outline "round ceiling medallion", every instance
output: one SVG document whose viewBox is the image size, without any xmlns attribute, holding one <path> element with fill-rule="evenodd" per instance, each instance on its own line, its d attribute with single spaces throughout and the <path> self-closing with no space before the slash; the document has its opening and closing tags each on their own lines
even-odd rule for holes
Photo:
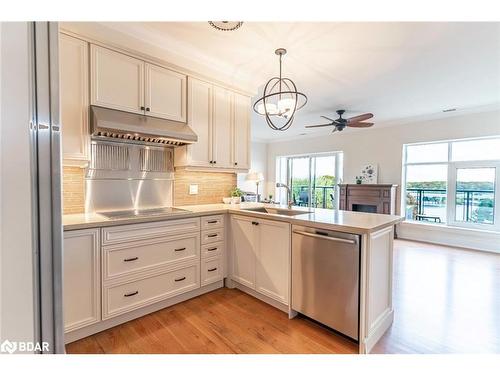
<svg viewBox="0 0 500 375">
<path fill-rule="evenodd" d="M 242 26 L 243 22 L 241 21 L 208 21 L 209 24 L 214 28 L 220 31 L 232 31 L 236 30 Z"/>
</svg>

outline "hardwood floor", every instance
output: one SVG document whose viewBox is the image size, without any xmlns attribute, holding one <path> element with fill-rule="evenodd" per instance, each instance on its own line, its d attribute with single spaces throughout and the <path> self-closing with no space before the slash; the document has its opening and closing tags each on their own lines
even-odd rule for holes
<svg viewBox="0 0 500 375">
<path fill-rule="evenodd" d="M 393 286 L 393 302 L 395 313 L 395 319 L 391 327 L 376 345 L 371 353 L 500 353 L 500 255 L 496 254 L 401 240 L 396 240 L 395 244 Z"/>
<path fill-rule="evenodd" d="M 440 353 L 487 352 L 500 353 L 500 255 L 406 241 L 396 240 L 395 245 L 394 274 L 394 294 L 395 322 L 374 348 L 373 353 Z M 357 345 L 304 318 L 289 320 L 286 314 L 242 292 L 224 288 L 165 309 L 67 345 L 67 353 L 357 353 Z"/>
<path fill-rule="evenodd" d="M 219 353 L 223 354 L 240 353 L 357 353 L 357 345 L 320 327 L 311 321 L 301 318 L 289 320 L 287 314 L 238 290 L 223 288 L 159 311 L 70 344 L 66 346 L 67 353 Z"/>
</svg>

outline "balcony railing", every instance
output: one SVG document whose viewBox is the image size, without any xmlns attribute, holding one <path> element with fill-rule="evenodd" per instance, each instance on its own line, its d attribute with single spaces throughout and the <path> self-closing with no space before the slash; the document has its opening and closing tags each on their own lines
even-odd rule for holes
<svg viewBox="0 0 500 375">
<path fill-rule="evenodd" d="M 335 186 L 316 186 L 311 188 L 312 197 L 311 201 L 312 203 L 311 207 L 320 208 L 327 208 L 331 209 L 335 207 L 334 201 L 335 193 Z M 295 205 L 302 206 L 309 206 L 309 185 L 292 185 L 293 200 Z"/>
<path fill-rule="evenodd" d="M 406 213 L 406 218 L 412 220 L 417 220 L 439 222 L 446 223 L 446 205 L 447 193 L 446 189 L 431 189 L 407 188 L 406 191 L 411 198 L 407 196 Z M 462 221 L 482 223 L 488 223 L 493 221 L 494 190 L 481 190 L 459 189 L 456 192 L 455 203 L 456 221 Z"/>
</svg>

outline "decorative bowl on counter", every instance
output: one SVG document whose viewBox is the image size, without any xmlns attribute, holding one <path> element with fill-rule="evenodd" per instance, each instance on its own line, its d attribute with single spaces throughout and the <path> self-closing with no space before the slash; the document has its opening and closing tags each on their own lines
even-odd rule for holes
<svg viewBox="0 0 500 375">
<path fill-rule="evenodd" d="M 240 204 L 241 202 L 241 197 L 232 197 L 231 199 L 231 203 L 234 204 Z"/>
<path fill-rule="evenodd" d="M 230 204 L 232 202 L 232 198 L 230 197 L 225 197 L 223 198 L 222 199 L 224 204 Z"/>
</svg>

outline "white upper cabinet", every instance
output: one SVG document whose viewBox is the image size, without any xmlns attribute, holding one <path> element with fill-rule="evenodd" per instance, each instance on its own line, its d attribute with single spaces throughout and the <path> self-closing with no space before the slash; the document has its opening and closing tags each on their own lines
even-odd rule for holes
<svg viewBox="0 0 500 375">
<path fill-rule="evenodd" d="M 221 87 L 190 77 L 188 81 L 188 123 L 198 136 L 198 141 L 194 144 L 180 147 L 175 150 L 175 166 L 197 170 L 216 170 L 225 171 L 248 170 L 250 166 L 249 154 L 250 140 L 250 98 Z"/>
<path fill-rule="evenodd" d="M 81 40 L 61 33 L 59 42 L 60 76 L 61 119 L 63 162 L 64 165 L 83 166 L 89 161 L 89 123 L 88 108 L 89 102 L 88 79 L 89 72 L 88 55 L 88 43 Z"/>
<path fill-rule="evenodd" d="M 182 147 L 176 148 L 174 162 L 178 166 L 211 167 L 212 155 L 212 97 L 213 85 L 190 77 L 188 80 L 188 124 L 198 136 L 198 142 Z"/>
<path fill-rule="evenodd" d="M 251 102 L 249 97 L 236 93 L 233 95 L 233 143 L 232 164 L 235 169 L 250 169 L 250 108 Z"/>
<path fill-rule="evenodd" d="M 214 85 L 213 116 L 213 166 L 221 168 L 234 168 L 231 162 L 232 130 L 232 121 L 231 117 L 232 113 L 232 92 L 226 89 Z"/>
<path fill-rule="evenodd" d="M 91 104 L 130 112 L 143 114 L 145 109 L 144 98 L 144 69 L 145 63 L 138 59 L 95 45 L 91 45 Z"/>
<path fill-rule="evenodd" d="M 146 83 L 145 85 L 146 93 L 145 91 L 146 114 L 150 116 L 162 118 L 180 122 L 186 122 L 186 75 L 181 74 L 156 65 L 146 63 L 145 68 Z"/>
</svg>

